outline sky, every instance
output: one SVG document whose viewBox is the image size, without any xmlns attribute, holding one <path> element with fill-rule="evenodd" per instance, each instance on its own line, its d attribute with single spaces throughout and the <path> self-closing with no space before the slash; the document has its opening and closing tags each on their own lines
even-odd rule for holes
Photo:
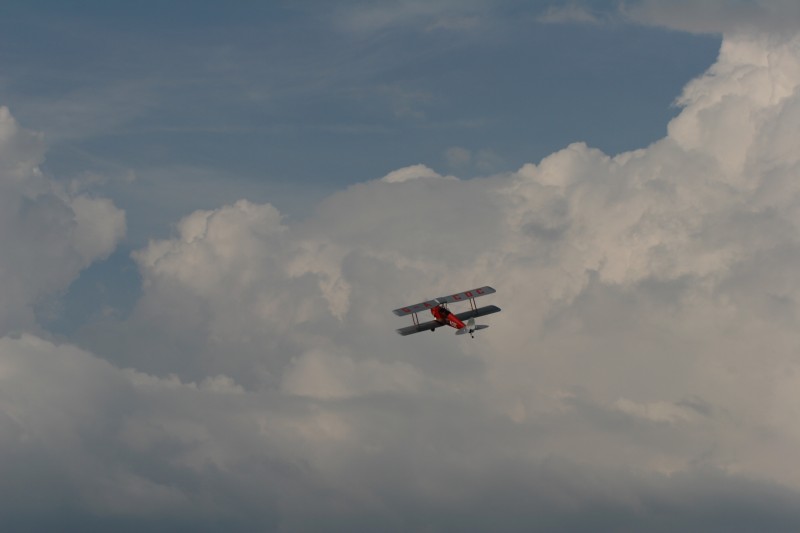
<svg viewBox="0 0 800 533">
<path fill-rule="evenodd" d="M 800 441 L 800 338 L 798 321 L 800 240 L 800 7 L 787 0 L 524 2 L 513 0 L 224 2 L 42 2 L 4 2 L 0 10 L 0 486 L 0 517 L 16 531 L 154 531 L 797 531 L 800 526 L 800 470 L 792 459 Z M 390 313 L 396 307 L 487 284 L 498 290 L 485 301 L 503 308 L 472 341 L 445 330 L 400 338 L 393 330 L 409 323 Z"/>
</svg>

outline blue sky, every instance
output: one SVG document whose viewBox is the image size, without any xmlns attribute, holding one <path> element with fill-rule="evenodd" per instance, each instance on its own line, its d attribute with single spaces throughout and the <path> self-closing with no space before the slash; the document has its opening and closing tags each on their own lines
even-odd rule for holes
<svg viewBox="0 0 800 533">
<path fill-rule="evenodd" d="M 792 0 L 643 0 L 629 1 L 405 0 L 328 2 L 260 2 L 2 2 L 0 17 L 0 488 L 0 521 L 20 530 L 243 531 L 797 531 L 800 527 L 800 471 L 793 460 L 800 445 L 800 241 L 800 5 Z M 447 328 L 402 338 L 393 331 L 408 324 L 390 309 L 487 284 L 497 291 L 481 301 L 501 308 L 473 340 Z"/>
<path fill-rule="evenodd" d="M 244 197 L 271 202 L 294 217 L 326 195 L 351 183 L 377 178 L 397 168 L 420 163 L 464 178 L 511 171 L 578 140 L 612 154 L 644 147 L 664 135 L 666 122 L 678 112 L 673 103 L 684 83 L 709 67 L 718 52 L 719 38 L 628 24 L 602 3 L 595 10 L 599 23 L 540 23 L 551 3 L 468 2 L 420 12 L 391 11 L 372 24 L 358 19 L 359 3 L 283 2 L 230 4 L 221 2 L 115 3 L 11 3 L 2 25 L 3 72 L 0 97 L 24 126 L 45 133 L 49 146 L 44 169 L 57 180 L 86 179 L 87 174 L 102 175 L 106 183 L 90 185 L 127 210 L 131 246 L 137 246 L 195 208 L 209 208 Z M 461 159 L 447 158 L 452 148 L 461 148 Z"/>
</svg>

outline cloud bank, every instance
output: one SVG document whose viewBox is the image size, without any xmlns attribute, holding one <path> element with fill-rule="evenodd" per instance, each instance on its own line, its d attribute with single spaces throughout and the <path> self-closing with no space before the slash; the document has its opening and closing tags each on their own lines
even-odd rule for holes
<svg viewBox="0 0 800 533">
<path fill-rule="evenodd" d="M 800 337 L 798 333 L 800 194 L 800 39 L 737 33 L 725 37 L 718 61 L 701 77 L 687 84 L 665 138 L 643 149 L 611 156 L 579 142 L 510 174 L 470 180 L 446 179 L 425 166 L 410 167 L 333 194 L 304 220 L 288 223 L 273 206 L 245 201 L 192 214 L 181 221 L 173 239 L 155 241 L 133 254 L 143 277 L 143 295 L 129 319 L 89 325 L 73 343 L 55 343 L 35 331 L 0 338 L 0 481 L 6 494 L 0 512 L 9 524 L 51 530 L 54 524 L 90 529 L 297 530 L 587 531 L 608 530 L 796 531 L 800 523 L 800 470 L 791 463 L 800 439 Z M 64 288 L 87 263 L 110 252 L 123 230 L 121 213 L 104 200 L 57 194 L 37 170 L 42 147 L 3 111 L 2 181 L 16 209 L 4 209 L 2 276 L 4 290 L 24 281 L 0 303 L 3 332 L 34 330 L 32 308 L 38 297 Z M 487 283 L 503 312 L 486 319 L 492 327 L 473 341 L 442 332 L 401 338 L 392 331 L 403 324 L 389 311 L 396 306 Z"/>
</svg>

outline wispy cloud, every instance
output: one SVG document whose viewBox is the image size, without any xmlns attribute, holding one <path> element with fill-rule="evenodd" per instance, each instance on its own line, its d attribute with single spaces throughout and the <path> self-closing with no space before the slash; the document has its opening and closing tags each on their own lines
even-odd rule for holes
<svg viewBox="0 0 800 533">
<path fill-rule="evenodd" d="M 573 3 L 565 6 L 551 6 L 542 14 L 537 19 L 539 22 L 556 24 L 563 23 L 572 23 L 598 25 L 606 22 L 610 19 L 610 14 L 602 14 L 592 10 L 587 6 Z"/>
<path fill-rule="evenodd" d="M 795 33 L 800 24 L 800 4 L 789 0 L 754 0 L 750 1 L 734 0 L 711 0 L 700 3 L 688 1 L 643 0 L 623 5 L 622 9 L 625 15 L 636 22 L 667 27 L 680 30 L 701 33 L 722 33 L 748 31 L 764 32 L 780 32 L 789 35 Z"/>
<path fill-rule="evenodd" d="M 401 26 L 414 26 L 421 30 L 441 29 L 446 30 L 467 30 L 475 28 L 480 22 L 481 16 L 491 12 L 493 8 L 492 2 L 481 0 L 456 1 L 452 0 L 423 1 L 417 0 L 403 0 L 395 2 L 353 2 L 340 5 L 335 11 L 335 20 L 342 29 L 359 32 L 374 31 Z"/>
</svg>

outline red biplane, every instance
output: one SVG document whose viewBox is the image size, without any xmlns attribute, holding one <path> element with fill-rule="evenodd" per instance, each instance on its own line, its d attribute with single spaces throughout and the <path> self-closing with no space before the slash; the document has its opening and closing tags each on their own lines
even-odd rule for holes
<svg viewBox="0 0 800 533">
<path fill-rule="evenodd" d="M 427 330 L 433 331 L 439 327 L 446 325 L 455 328 L 457 335 L 468 333 L 474 338 L 473 332 L 489 327 L 485 325 L 475 325 L 474 319 L 483 316 L 501 311 L 497 306 L 491 305 L 478 308 L 475 303 L 475 298 L 497 292 L 493 287 L 487 286 L 442 297 L 393 310 L 394 315 L 401 316 L 412 315 L 413 325 L 398 329 L 397 333 L 404 336 Z M 470 310 L 455 314 L 449 310 L 448 304 L 463 301 L 470 301 Z M 435 320 L 420 323 L 417 312 L 430 310 Z"/>
</svg>

